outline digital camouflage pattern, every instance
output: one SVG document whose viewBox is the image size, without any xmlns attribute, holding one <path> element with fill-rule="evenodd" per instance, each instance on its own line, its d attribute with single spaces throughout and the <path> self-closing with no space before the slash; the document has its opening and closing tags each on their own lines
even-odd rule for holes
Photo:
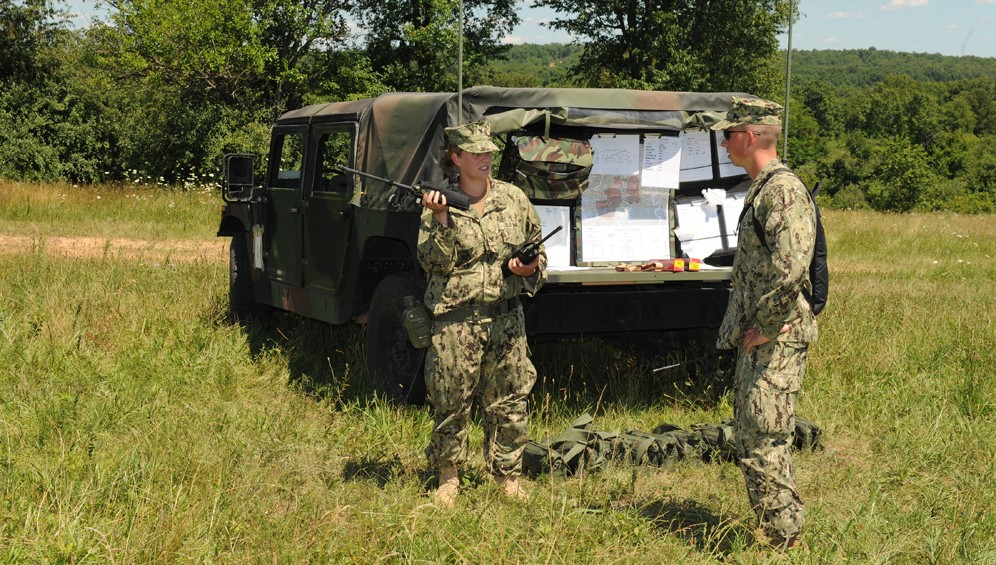
<svg viewBox="0 0 996 565">
<path fill-rule="evenodd" d="M 522 136 L 515 138 L 518 160 L 515 166 L 516 184 L 531 198 L 543 200 L 572 199 L 577 198 L 587 186 L 593 161 L 590 143 L 586 140 L 558 139 L 545 138 L 538 136 Z"/>
<path fill-rule="evenodd" d="M 795 484 L 791 451 L 795 426 L 795 408 L 807 360 L 808 345 L 775 341 L 771 341 L 747 353 L 741 349 L 735 379 L 734 419 L 733 423 L 738 465 L 744 475 L 749 501 L 759 520 L 759 525 L 770 538 L 788 540 L 802 531 L 804 523 L 804 507 Z"/>
<path fill-rule="evenodd" d="M 751 184 L 745 196 L 745 207 L 752 203 L 752 207 L 744 216 L 738 228 L 737 252 L 733 264 L 731 297 L 719 332 L 717 348 L 728 349 L 737 347 L 747 329 L 754 327 L 770 339 L 786 342 L 807 343 L 816 341 L 818 337 L 815 315 L 804 293 L 810 293 L 809 268 L 815 245 L 815 209 L 802 181 L 776 160 L 771 160 Z M 766 249 L 753 229 L 753 215 L 757 216 L 772 251 Z M 780 330 L 786 322 L 792 326 L 789 332 L 780 335 Z"/>
<path fill-rule="evenodd" d="M 464 151 L 475 153 L 485 153 L 498 151 L 498 146 L 494 144 L 491 138 L 491 130 L 490 125 L 486 122 L 474 122 L 453 127 L 445 128 L 444 131 L 450 144 L 454 145 Z"/>
<path fill-rule="evenodd" d="M 427 355 L 425 372 L 427 397 L 433 408 L 435 422 L 426 454 L 430 465 L 437 467 L 449 465 L 462 465 L 468 458 L 468 440 L 470 413 L 474 401 L 480 407 L 484 439 L 485 458 L 488 472 L 497 477 L 520 475 L 523 450 L 528 439 L 528 415 L 527 398 L 535 383 L 537 374 L 528 356 L 523 311 L 519 308 L 483 322 L 434 322 L 431 346 Z"/>
<path fill-rule="evenodd" d="M 740 125 L 748 124 L 763 125 L 781 125 L 781 114 L 783 107 L 777 103 L 757 98 L 733 96 L 731 107 L 725 118 L 710 128 L 714 130 L 724 130 Z"/>
<path fill-rule="evenodd" d="M 472 401 L 476 400 L 482 408 L 489 470 L 499 477 L 519 473 L 522 451 L 526 441 L 526 398 L 536 379 L 535 370 L 528 358 L 524 317 L 521 307 L 507 313 L 475 321 L 435 321 L 425 370 L 428 398 L 434 409 L 435 424 L 427 454 L 432 465 L 462 464 L 467 458 L 467 427 Z M 533 296 L 546 280 L 546 253 L 541 249 L 538 271 L 529 280 L 517 276 L 503 277 L 502 265 L 522 243 L 542 239 L 539 217 L 524 193 L 513 185 L 493 179 L 481 216 L 474 211 L 448 210 L 449 226 L 443 226 L 434 220 L 430 210 L 423 211 L 418 243 L 418 259 L 429 277 L 424 302 L 434 317 L 476 306 L 490 306 L 517 296 L 523 291 Z M 460 190 L 455 183 L 450 189 Z"/>
<path fill-rule="evenodd" d="M 762 169 L 749 188 L 745 197 L 745 207 L 750 206 L 739 224 L 738 247 L 733 266 L 731 297 L 719 333 L 717 347 L 721 349 L 738 348 L 739 354 L 735 380 L 734 425 L 738 451 L 738 463 L 744 475 L 750 501 L 765 532 L 774 539 L 789 539 L 802 530 L 803 506 L 794 482 L 790 449 L 795 422 L 795 406 L 806 364 L 808 344 L 818 338 L 815 316 L 804 292 L 811 291 L 808 270 L 815 247 L 815 211 L 804 184 L 789 169 L 774 159 Z M 755 328 L 772 341 L 747 353 L 740 345 L 748 328 Z M 757 216 L 771 250 L 767 250 L 753 230 L 753 215 Z M 790 324 L 789 332 L 779 333 L 784 324 Z"/>
</svg>

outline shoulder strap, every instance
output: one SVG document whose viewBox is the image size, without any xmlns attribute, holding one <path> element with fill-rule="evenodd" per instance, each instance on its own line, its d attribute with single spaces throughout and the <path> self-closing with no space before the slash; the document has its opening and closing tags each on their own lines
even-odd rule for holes
<svg viewBox="0 0 996 565">
<path fill-rule="evenodd" d="M 765 186 L 774 176 L 781 174 L 789 174 L 797 178 L 803 186 L 804 190 L 816 207 L 814 196 L 822 184 L 818 183 L 816 189 L 811 193 L 797 174 L 785 165 L 779 165 L 771 174 L 765 182 Z M 770 252 L 770 248 L 766 240 L 763 227 L 755 215 L 752 215 L 752 226 L 759 240 L 764 248 Z M 738 220 L 738 228 L 748 210 L 753 209 L 753 200 L 748 203 L 746 202 Z M 755 200 L 764 188 L 763 185 L 754 196 Z"/>
</svg>

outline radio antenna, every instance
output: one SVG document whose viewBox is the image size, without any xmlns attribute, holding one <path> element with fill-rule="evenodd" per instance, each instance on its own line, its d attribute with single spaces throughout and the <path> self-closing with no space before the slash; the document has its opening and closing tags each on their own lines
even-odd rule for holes
<svg viewBox="0 0 996 565">
<path fill-rule="evenodd" d="M 794 2 L 789 0 L 788 25 L 788 36 L 786 60 L 786 83 L 784 111 L 782 162 L 787 164 L 788 160 L 789 105 L 790 95 L 791 71 L 792 39 L 792 31 L 794 8 Z"/>
<path fill-rule="evenodd" d="M 456 125 L 463 125 L 462 112 L 463 71 L 463 38 L 464 16 L 464 5 L 463 0 L 460 0 L 459 7 L 459 27 L 458 31 L 459 36 L 458 43 L 458 121 Z"/>
</svg>

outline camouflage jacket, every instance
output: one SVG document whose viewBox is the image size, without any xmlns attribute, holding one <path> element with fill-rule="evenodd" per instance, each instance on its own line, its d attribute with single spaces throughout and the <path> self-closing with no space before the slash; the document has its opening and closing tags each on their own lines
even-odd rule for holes
<svg viewBox="0 0 996 565">
<path fill-rule="evenodd" d="M 717 339 L 717 348 L 724 349 L 738 347 L 746 330 L 753 327 L 769 339 L 790 342 L 808 343 L 816 340 L 818 336 L 816 320 L 805 294 L 811 292 L 809 269 L 815 246 L 815 210 L 802 182 L 777 160 L 772 160 L 761 171 L 748 189 L 744 206 L 753 205 L 744 215 L 738 230 L 738 247 L 733 266 L 731 298 Z M 770 252 L 759 239 L 753 227 L 754 214 L 763 228 Z M 791 324 L 790 332 L 778 334 L 784 324 Z"/>
<path fill-rule="evenodd" d="M 538 270 L 533 276 L 526 278 L 517 276 L 503 277 L 502 265 L 522 243 L 541 240 L 541 224 L 537 213 L 521 189 L 507 182 L 491 179 L 490 191 L 481 217 L 473 210 L 463 211 L 452 208 L 448 209 L 449 225 L 443 226 L 434 220 L 431 210 L 425 209 L 422 214 L 418 245 L 418 259 L 429 277 L 424 303 L 433 315 L 439 315 L 463 307 L 489 304 L 516 296 L 524 290 L 530 295 L 534 295 L 546 280 L 546 259 L 545 249 L 541 251 Z M 458 185 L 450 185 L 451 190 L 459 190 Z"/>
</svg>

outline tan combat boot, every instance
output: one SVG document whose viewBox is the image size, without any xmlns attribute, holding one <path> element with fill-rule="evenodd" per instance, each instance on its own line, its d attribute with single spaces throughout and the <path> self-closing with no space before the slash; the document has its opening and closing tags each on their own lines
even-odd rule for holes
<svg viewBox="0 0 996 565">
<path fill-rule="evenodd" d="M 448 508 L 454 507 L 456 498 L 459 491 L 459 483 L 458 468 L 454 465 L 440 467 L 439 474 L 439 486 L 436 492 L 435 496 L 436 504 Z"/>
<path fill-rule="evenodd" d="M 528 497 L 525 491 L 522 487 L 517 476 L 497 477 L 497 483 L 504 488 L 505 494 L 509 497 L 518 500 L 526 500 Z"/>
</svg>

